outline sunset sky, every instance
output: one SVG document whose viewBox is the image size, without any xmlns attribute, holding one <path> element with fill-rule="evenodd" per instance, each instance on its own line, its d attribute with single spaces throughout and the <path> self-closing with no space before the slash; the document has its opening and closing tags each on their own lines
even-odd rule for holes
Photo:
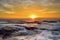
<svg viewBox="0 0 60 40">
<path fill-rule="evenodd" d="M 60 18 L 60 0 L 0 0 L 0 18 L 29 18 L 29 16 L 34 15 L 38 16 L 36 17 L 45 18 Z"/>
</svg>

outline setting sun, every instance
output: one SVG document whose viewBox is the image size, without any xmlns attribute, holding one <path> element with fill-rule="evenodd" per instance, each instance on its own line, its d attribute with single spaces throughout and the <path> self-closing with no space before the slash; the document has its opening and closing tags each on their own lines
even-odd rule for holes
<svg viewBox="0 0 60 40">
<path fill-rule="evenodd" d="M 35 15 L 30 15 L 29 17 L 33 19 L 37 18 L 37 16 Z"/>
</svg>

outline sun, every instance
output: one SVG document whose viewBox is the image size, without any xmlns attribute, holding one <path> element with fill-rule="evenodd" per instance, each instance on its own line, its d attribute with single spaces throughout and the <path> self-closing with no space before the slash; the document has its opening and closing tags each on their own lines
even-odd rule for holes
<svg viewBox="0 0 60 40">
<path fill-rule="evenodd" d="M 35 15 L 30 15 L 29 17 L 33 19 L 37 18 L 37 16 Z"/>
</svg>

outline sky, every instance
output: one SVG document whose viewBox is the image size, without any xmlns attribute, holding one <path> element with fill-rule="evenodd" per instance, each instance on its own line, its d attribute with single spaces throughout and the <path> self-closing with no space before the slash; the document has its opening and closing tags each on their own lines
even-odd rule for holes
<svg viewBox="0 0 60 40">
<path fill-rule="evenodd" d="M 60 0 L 0 0 L 0 18 L 30 18 L 27 16 L 34 15 L 35 15 L 41 18 L 60 18 Z"/>
</svg>

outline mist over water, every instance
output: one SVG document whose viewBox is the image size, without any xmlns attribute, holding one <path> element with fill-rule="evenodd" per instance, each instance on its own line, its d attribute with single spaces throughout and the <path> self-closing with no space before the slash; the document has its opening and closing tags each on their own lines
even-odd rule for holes
<svg viewBox="0 0 60 40">
<path fill-rule="evenodd" d="M 13 23 L 13 21 L 8 21 L 10 22 L 6 21 L 1 20 L 3 21 L 0 20 L 0 40 L 60 40 L 60 21 L 58 20 L 51 21 L 53 20 L 47 21 L 49 20 L 42 21 L 39 25 L 38 22 L 36 23 L 31 22 L 27 23 L 22 23 L 24 24 L 18 23 L 17 23 L 16 19 Z M 25 28 L 28 27 L 27 29 Z M 16 22 L 15 23 L 15 21 L 16 21 Z M 20 20 L 20 22 L 21 22 L 21 21 Z M 34 28 L 33 29 L 33 27 L 34 27 Z M 7 32 L 7 30 L 8 30 L 8 31 Z M 12 32 L 12 30 L 13 30 L 13 31 Z M 1 34 L 2 33 L 4 34 Z M 4 37 L 4 35 L 5 35 L 5 36 Z"/>
<path fill-rule="evenodd" d="M 0 40 L 60 40 L 60 0 L 0 0 Z"/>
</svg>

